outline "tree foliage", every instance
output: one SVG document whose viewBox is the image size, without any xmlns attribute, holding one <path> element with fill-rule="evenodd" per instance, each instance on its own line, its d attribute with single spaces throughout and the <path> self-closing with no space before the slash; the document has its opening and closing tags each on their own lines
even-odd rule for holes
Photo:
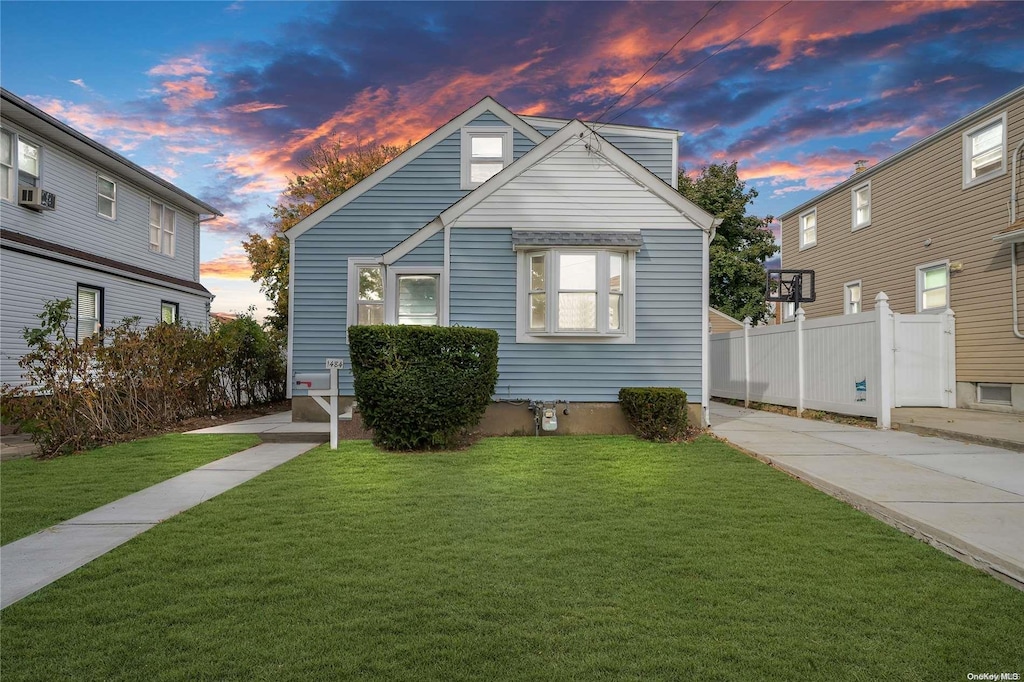
<svg viewBox="0 0 1024 682">
<path fill-rule="evenodd" d="M 253 232 L 243 244 L 253 271 L 251 278 L 272 303 L 271 311 L 267 318 L 268 326 L 280 335 L 286 334 L 288 313 L 288 241 L 284 233 L 313 212 L 338 196 L 408 149 L 412 145 L 360 144 L 349 150 L 337 139 L 316 146 L 301 163 L 306 172 L 290 179 L 277 204 L 272 208 L 273 220 L 270 225 L 274 232 L 269 238 Z"/>
<path fill-rule="evenodd" d="M 759 195 L 754 188 L 746 189 L 745 183 L 738 177 L 736 161 L 705 166 L 696 177 L 690 177 L 683 168 L 679 174 L 679 192 L 708 212 L 722 219 L 710 248 L 710 306 L 738 319 L 749 317 L 756 323 L 767 319 L 770 313 L 764 297 L 766 278 L 764 263 L 780 250 L 769 228 L 773 220 L 772 215 L 762 218 L 747 214 L 747 206 Z"/>
</svg>

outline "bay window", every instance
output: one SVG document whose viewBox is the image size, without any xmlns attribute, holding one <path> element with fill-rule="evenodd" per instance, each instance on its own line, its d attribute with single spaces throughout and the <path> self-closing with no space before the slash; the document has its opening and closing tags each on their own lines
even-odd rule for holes
<svg viewBox="0 0 1024 682">
<path fill-rule="evenodd" d="M 517 339 L 521 342 L 556 340 L 560 337 L 576 339 L 584 338 L 631 341 L 629 285 L 632 279 L 632 252 L 576 247 L 561 247 L 552 249 L 520 251 L 518 330 Z"/>
</svg>

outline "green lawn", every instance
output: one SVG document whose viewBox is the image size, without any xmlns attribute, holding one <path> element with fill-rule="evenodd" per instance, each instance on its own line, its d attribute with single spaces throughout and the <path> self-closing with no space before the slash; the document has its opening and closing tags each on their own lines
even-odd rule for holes
<svg viewBox="0 0 1024 682">
<path fill-rule="evenodd" d="M 83 513 L 202 465 L 258 444 L 260 439 L 251 435 L 192 435 L 171 434 L 137 441 L 104 447 L 84 453 L 47 460 L 23 459 L 0 463 L 0 545 L 7 543 Z"/>
<path fill-rule="evenodd" d="M 329 680 L 346 678 L 468 680 L 669 679 L 690 680 L 963 680 L 969 672 L 1024 671 L 1024 594 L 709 438 L 692 445 L 658 445 L 623 437 L 491 438 L 464 452 L 421 455 L 382 454 L 364 442 L 344 442 L 338 452 L 321 447 L 160 525 L 2 613 L 0 656 L 4 680 Z"/>
</svg>

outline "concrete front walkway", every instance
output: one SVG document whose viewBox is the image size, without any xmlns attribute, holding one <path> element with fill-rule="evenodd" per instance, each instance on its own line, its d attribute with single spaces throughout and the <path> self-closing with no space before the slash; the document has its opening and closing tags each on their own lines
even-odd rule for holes
<svg viewBox="0 0 1024 682">
<path fill-rule="evenodd" d="M 1024 453 L 895 431 L 884 431 L 799 418 L 712 402 L 711 416 L 712 432 L 747 452 L 886 522 L 1024 590 Z"/>
<path fill-rule="evenodd" d="M 266 442 L 327 442 L 330 434 L 328 422 L 292 422 L 292 411 L 286 411 L 265 416 L 186 432 L 190 434 L 258 434 Z"/>
<path fill-rule="evenodd" d="M 205 465 L 54 526 L 0 547 L 0 608 L 5 608 L 144 532 L 158 523 L 243 483 L 315 447 L 316 443 L 265 443 Z"/>
</svg>

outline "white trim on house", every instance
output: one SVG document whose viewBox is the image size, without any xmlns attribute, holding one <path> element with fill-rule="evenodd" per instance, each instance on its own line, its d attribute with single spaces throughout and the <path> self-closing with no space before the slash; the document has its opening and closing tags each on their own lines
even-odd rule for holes
<svg viewBox="0 0 1024 682">
<path fill-rule="evenodd" d="M 863 305 L 863 291 L 862 280 L 859 279 L 844 283 L 844 314 L 854 314 L 864 312 Z M 852 310 L 853 298 L 853 288 L 858 289 L 858 300 L 855 302 L 859 309 L 857 310 Z"/>
<path fill-rule="evenodd" d="M 816 206 L 800 214 L 798 222 L 799 238 L 799 250 L 803 250 L 811 248 L 817 244 L 817 223 Z M 813 225 L 814 236 L 814 240 L 806 240 L 805 236 L 807 229 L 805 226 L 805 219 L 813 214 L 814 218 L 814 227 Z"/>
<path fill-rule="evenodd" d="M 710 301 L 710 259 L 709 254 L 710 244 L 714 237 L 714 233 L 709 231 L 702 234 L 702 271 L 701 294 L 701 407 L 703 423 L 701 426 L 710 426 L 710 334 L 711 334 L 709 317 Z"/>
<path fill-rule="evenodd" d="M 620 124 L 585 121 L 584 124 L 594 129 L 606 130 L 613 133 L 626 134 L 643 137 L 670 139 L 677 139 L 681 133 L 677 130 Z M 540 125 L 546 127 L 556 127 L 561 128 L 573 121 L 569 119 L 563 119 L 539 116 L 523 115 L 521 119 L 531 125 Z"/>
<path fill-rule="evenodd" d="M 672 177 L 671 186 L 678 191 L 679 171 L 679 138 L 683 133 L 678 133 L 673 137 L 672 146 Z"/>
<path fill-rule="evenodd" d="M 872 214 L 873 210 L 872 203 L 872 183 L 870 179 L 852 188 L 851 189 L 851 231 L 857 231 L 869 227 L 872 222 Z M 867 220 L 862 223 L 858 223 L 858 193 L 866 189 L 867 191 L 867 199 L 866 203 L 867 213 Z"/>
<path fill-rule="evenodd" d="M 286 398 L 290 400 L 293 396 L 293 380 L 294 326 L 294 303 L 295 281 L 295 244 L 289 241 L 288 264 L 288 300 L 287 323 L 287 371 Z"/>
<path fill-rule="evenodd" d="M 1000 113 L 973 126 L 962 134 L 963 178 L 962 189 L 973 187 L 1003 175 L 1007 172 L 1007 142 L 1008 138 L 1007 117 L 1007 111 Z M 988 172 L 971 179 L 972 163 L 974 156 L 971 142 L 974 136 L 997 123 L 1001 125 L 1000 162 L 999 168 Z"/>
<path fill-rule="evenodd" d="M 585 124 L 577 120 L 554 133 L 516 161 L 441 213 L 439 218 L 444 226 L 454 225 L 458 218 L 483 201 L 501 187 L 550 155 L 575 136 L 581 138 L 592 136 L 598 144 L 590 143 L 594 154 L 602 156 L 621 172 L 652 193 L 659 197 L 702 230 L 709 231 L 718 223 L 717 219 L 686 198 L 639 163 L 591 130 Z"/>
<path fill-rule="evenodd" d="M 442 229 L 447 229 L 447 226 L 443 224 L 439 218 L 436 218 L 429 223 L 416 231 L 408 237 L 386 252 L 380 258 L 380 263 L 384 265 L 391 265 L 410 253 Z"/>
<path fill-rule="evenodd" d="M 560 343 L 635 344 L 635 323 L 636 319 L 635 282 L 636 249 L 617 247 L 562 247 L 554 246 L 517 249 L 516 308 L 516 343 Z M 560 292 L 558 255 L 567 254 L 596 254 L 596 330 L 559 331 L 557 320 L 558 310 L 557 299 Z M 547 322 L 544 330 L 530 331 L 529 295 L 531 291 L 531 276 L 530 257 L 545 255 L 545 289 Z M 621 332 L 608 329 L 607 310 L 606 306 L 610 292 L 608 266 L 610 254 L 622 255 L 623 259 L 622 276 L 622 308 L 620 312 Z"/>
<path fill-rule="evenodd" d="M 950 307 L 951 287 L 950 276 L 949 259 L 945 259 L 916 266 L 915 274 L 916 286 L 916 313 L 931 312 L 942 312 Z M 923 286 L 925 273 L 926 271 L 935 269 L 944 266 L 946 274 L 945 283 L 946 297 L 946 302 L 944 306 L 940 307 L 934 307 L 924 308 L 923 296 L 926 290 Z"/>
<path fill-rule="evenodd" d="M 430 149 L 436 144 L 486 112 L 490 112 L 504 121 L 516 131 L 538 144 L 544 141 L 546 137 L 490 97 L 486 97 L 475 105 L 451 120 L 342 194 L 322 206 L 284 233 L 290 240 L 294 240 L 316 225 L 383 181 Z"/>
</svg>

